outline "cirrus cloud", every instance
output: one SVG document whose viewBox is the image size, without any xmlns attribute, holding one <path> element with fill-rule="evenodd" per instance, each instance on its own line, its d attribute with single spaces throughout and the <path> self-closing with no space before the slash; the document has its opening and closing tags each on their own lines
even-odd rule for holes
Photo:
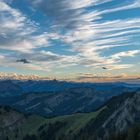
<svg viewBox="0 0 140 140">
<path fill-rule="evenodd" d="M 119 2 L 115 4 L 115 0 L 77 0 L 73 1 L 67 0 L 36 0 L 32 1 L 26 0 L 22 0 L 27 4 L 26 8 L 30 6 L 33 10 L 30 11 L 35 15 L 40 17 L 37 17 L 38 20 L 33 20 L 32 16 L 27 16 L 27 12 L 16 5 L 16 9 L 12 4 L 14 1 L 9 2 L 6 0 L 0 0 L 0 54 L 7 59 L 6 61 L 1 57 L 0 59 L 4 62 L 1 62 L 1 67 L 5 63 L 16 68 L 21 66 L 21 64 L 14 64 L 15 60 L 22 58 L 25 58 L 32 61 L 29 65 L 24 65 L 25 69 L 44 70 L 48 69 L 53 70 L 57 67 L 61 69 L 77 67 L 89 69 L 90 68 L 99 68 L 106 67 L 111 70 L 120 69 L 132 68 L 135 64 L 131 62 L 123 62 L 123 58 L 131 58 L 132 60 L 137 56 L 137 62 L 139 57 L 140 51 L 139 44 L 140 46 L 139 36 L 140 38 L 140 17 L 136 15 L 135 17 L 131 17 L 122 14 L 122 16 L 114 17 L 110 14 L 120 14 L 120 12 L 127 11 L 134 9 L 140 10 L 140 0 L 134 0 Z M 43 26 L 41 21 L 41 15 L 43 18 Z M 106 5 L 110 2 L 110 6 L 103 6 Z"/>
</svg>

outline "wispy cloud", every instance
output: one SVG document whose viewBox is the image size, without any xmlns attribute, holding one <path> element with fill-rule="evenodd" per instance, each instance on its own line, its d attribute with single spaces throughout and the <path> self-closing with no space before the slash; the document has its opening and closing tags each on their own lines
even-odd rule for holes
<svg viewBox="0 0 140 140">
<path fill-rule="evenodd" d="M 119 11 L 127 10 L 136 8 L 140 8 L 140 0 L 134 0 L 129 2 L 128 0 L 125 5 L 124 3 L 119 7 L 115 7 L 115 8 L 102 11 L 102 14 L 105 14 Z"/>
<path fill-rule="evenodd" d="M 12 1 L 8 4 L 6 0 L 0 0 L 0 50 L 2 55 L 0 59 L 2 60 L 1 65 L 7 63 L 15 67 L 18 67 L 23 64 L 14 63 L 16 59 L 23 58 L 27 58 L 27 60 L 31 60 L 32 63 L 22 66 L 23 67 L 29 69 L 35 69 L 42 70 L 55 69 L 55 67 L 64 68 L 76 66 L 81 67 L 86 67 L 88 72 L 88 67 L 95 68 L 99 68 L 105 66 L 110 70 L 131 68 L 134 64 L 131 62 L 123 62 L 123 58 L 128 57 L 132 59 L 139 55 L 140 51 L 139 47 L 140 43 L 139 39 L 140 35 L 140 16 L 131 17 L 124 15 L 120 18 L 120 16 L 116 17 L 110 16 L 109 15 L 120 12 L 127 11 L 134 9 L 140 9 L 140 0 L 131 0 L 129 1 L 125 0 L 117 4 L 113 4 L 116 0 L 77 0 L 73 1 L 67 0 L 43 0 L 25 1 L 29 7 L 33 7 L 33 15 L 40 11 L 43 17 L 44 23 L 46 27 L 42 26 L 39 20 L 38 21 L 34 21 L 21 10 L 12 6 Z M 112 5 L 104 7 L 103 5 L 108 3 L 112 3 Z M 62 46 L 69 46 L 60 51 L 62 49 L 58 49 Z M 2 57 L 9 59 L 5 61 Z M 108 18 L 104 17 L 108 15 Z"/>
<path fill-rule="evenodd" d="M 93 82 L 114 82 L 119 81 L 120 83 L 120 81 L 124 82 L 133 83 L 139 83 L 139 79 L 138 78 L 140 77 L 136 76 L 132 76 L 128 75 L 125 73 L 117 74 L 115 75 L 111 73 L 102 73 L 102 75 L 100 74 L 84 73 L 78 73 L 74 79 L 75 80 L 81 82 L 86 82 L 84 81 Z"/>
</svg>

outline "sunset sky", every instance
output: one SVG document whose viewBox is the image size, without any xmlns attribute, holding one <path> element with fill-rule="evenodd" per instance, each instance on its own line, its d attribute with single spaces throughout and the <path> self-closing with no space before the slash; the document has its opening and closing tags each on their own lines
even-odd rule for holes
<svg viewBox="0 0 140 140">
<path fill-rule="evenodd" d="M 46 77 L 53 77 L 65 79 L 69 79 L 77 77 L 79 78 L 102 77 L 114 77 L 121 76 L 118 78 L 125 77 L 140 77 L 140 0 L 0 0 L 0 73 L 34 74 Z"/>
</svg>

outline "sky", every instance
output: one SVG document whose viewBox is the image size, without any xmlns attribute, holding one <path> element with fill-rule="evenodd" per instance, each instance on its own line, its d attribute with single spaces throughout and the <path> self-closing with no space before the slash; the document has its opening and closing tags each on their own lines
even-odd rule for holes
<svg viewBox="0 0 140 140">
<path fill-rule="evenodd" d="M 69 79 L 76 78 L 80 79 L 103 77 L 117 77 L 121 78 L 132 77 L 140 77 L 140 0 L 67 0 L 0 0 L 0 73 L 29 74 L 27 75 L 33 74 L 45 77 L 55 77 L 61 79 Z"/>
</svg>

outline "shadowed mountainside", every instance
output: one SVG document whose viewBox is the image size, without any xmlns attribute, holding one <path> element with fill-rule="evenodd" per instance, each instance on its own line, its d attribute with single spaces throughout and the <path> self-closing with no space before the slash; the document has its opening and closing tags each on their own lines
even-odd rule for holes
<svg viewBox="0 0 140 140">
<path fill-rule="evenodd" d="M 135 135 L 134 131 L 133 126 L 140 123 L 140 92 L 138 91 L 136 92 L 130 93 L 117 96 L 112 98 L 97 111 L 88 113 L 78 113 L 70 115 L 62 116 L 51 118 L 45 118 L 35 115 L 24 115 L 14 110 L 8 108 L 8 110 L 2 107 L 0 109 L 0 114 L 1 122 L 0 126 L 1 130 L 0 137 L 4 139 L 10 136 L 10 140 L 14 140 L 16 139 L 20 140 L 24 139 L 28 140 L 44 140 L 48 138 L 50 140 L 91 140 L 110 139 L 114 137 L 118 138 L 118 134 L 122 137 L 124 134 L 126 138 L 125 140 L 129 137 L 130 139 L 130 133 L 127 133 L 127 131 L 132 132 L 131 137 Z M 138 134 L 140 129 L 139 129 L 136 129 Z M 139 128 L 139 124 L 138 127 Z"/>
</svg>

